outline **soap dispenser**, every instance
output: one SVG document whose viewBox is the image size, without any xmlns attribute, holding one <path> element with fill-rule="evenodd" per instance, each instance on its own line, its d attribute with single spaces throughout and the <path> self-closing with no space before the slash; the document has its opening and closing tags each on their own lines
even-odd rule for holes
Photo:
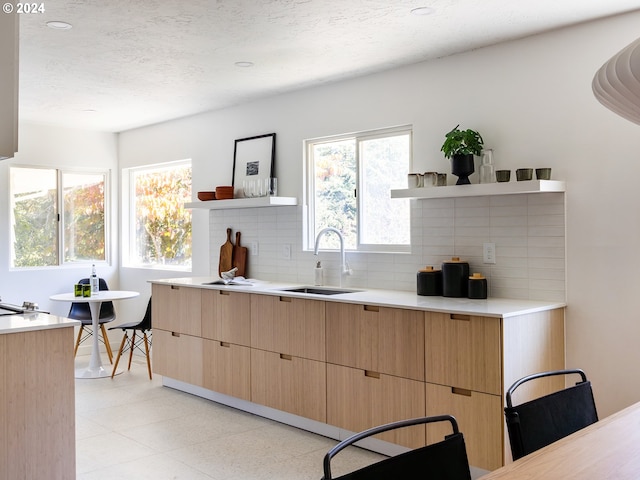
<svg viewBox="0 0 640 480">
<path fill-rule="evenodd" d="M 315 279 L 314 283 L 317 287 L 323 285 L 323 269 L 320 261 L 317 261 L 316 267 L 315 267 L 314 271 Z"/>
</svg>

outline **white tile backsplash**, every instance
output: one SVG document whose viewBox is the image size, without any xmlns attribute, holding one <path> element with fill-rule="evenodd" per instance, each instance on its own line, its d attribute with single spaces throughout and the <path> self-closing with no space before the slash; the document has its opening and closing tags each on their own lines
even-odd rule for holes
<svg viewBox="0 0 640 480">
<path fill-rule="evenodd" d="M 411 200 L 411 253 L 347 253 L 347 259 L 354 274 L 344 278 L 343 286 L 415 291 L 417 271 L 427 265 L 440 266 L 442 262 L 456 255 L 468 261 L 472 272 L 482 272 L 488 279 L 490 296 L 555 301 L 565 301 L 566 262 L 564 194 L 560 193 L 533 194 L 418 200 Z M 303 250 L 302 206 L 210 210 L 211 271 L 214 275 L 218 268 L 219 248 L 226 239 L 226 227 L 232 227 L 234 243 L 236 231 L 242 231 L 242 244 L 250 249 L 252 242 L 257 242 L 259 255 L 248 255 L 248 274 L 252 277 L 267 280 L 308 284 L 314 282 L 313 270 L 318 259 L 323 263 L 325 284 L 338 286 L 340 261 L 338 252 L 322 252 L 316 257 L 313 252 Z M 496 263 L 492 265 L 482 263 L 483 244 L 487 242 L 496 243 Z M 291 259 L 285 259 L 283 253 L 284 244 L 291 245 Z"/>
</svg>

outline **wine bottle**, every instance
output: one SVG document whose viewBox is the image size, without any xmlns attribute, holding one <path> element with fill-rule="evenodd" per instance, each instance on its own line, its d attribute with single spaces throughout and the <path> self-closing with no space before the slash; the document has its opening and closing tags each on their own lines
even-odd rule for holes
<svg viewBox="0 0 640 480">
<path fill-rule="evenodd" d="M 99 291 L 99 284 L 98 277 L 97 277 L 95 264 L 93 264 L 92 267 L 92 271 L 90 279 L 91 290 L 92 294 L 97 294 Z"/>
</svg>

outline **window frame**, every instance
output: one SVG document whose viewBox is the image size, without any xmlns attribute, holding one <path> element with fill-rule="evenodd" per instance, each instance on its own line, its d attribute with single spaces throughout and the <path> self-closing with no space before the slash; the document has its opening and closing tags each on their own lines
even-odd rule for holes
<svg viewBox="0 0 640 480">
<path fill-rule="evenodd" d="M 110 233 L 111 217 L 111 169 L 98 168 L 66 167 L 56 167 L 44 165 L 24 164 L 10 164 L 8 174 L 10 179 L 12 169 L 34 169 L 54 171 L 56 180 L 56 212 L 57 218 L 56 253 L 57 265 L 15 266 L 15 227 L 13 207 L 14 197 L 10 184 L 8 191 L 9 201 L 9 219 L 10 225 L 8 229 L 9 235 L 10 271 L 17 271 L 62 268 L 68 268 L 85 267 L 89 265 L 111 265 L 111 237 Z M 65 174 L 84 175 L 102 175 L 104 183 L 104 259 L 90 259 L 79 261 L 65 261 L 65 226 L 64 203 L 64 185 L 63 178 Z"/>
<path fill-rule="evenodd" d="M 185 159 L 135 166 L 123 169 L 122 172 L 122 181 L 123 215 L 127 215 L 127 219 L 122 221 L 122 251 L 121 255 L 122 259 L 122 263 L 124 267 L 144 270 L 154 270 L 184 272 L 187 273 L 193 271 L 193 248 L 192 249 L 191 265 L 146 264 L 132 261 L 136 248 L 136 214 L 135 210 L 136 206 L 135 177 L 136 173 L 156 171 L 163 168 L 176 167 L 183 165 L 187 165 L 191 168 L 192 176 L 192 196 L 193 194 L 193 161 L 189 158 Z M 193 230 L 192 231 L 192 247 L 193 247 Z"/>
<path fill-rule="evenodd" d="M 357 243 L 355 249 L 346 249 L 350 252 L 377 253 L 411 253 L 411 243 L 403 244 L 366 244 L 361 242 L 361 234 L 363 209 L 359 192 L 363 191 L 362 178 L 361 174 L 363 167 L 360 153 L 362 141 L 397 136 L 404 134 L 409 136 L 409 160 L 408 171 L 411 172 L 413 167 L 413 124 L 397 126 L 309 139 L 304 140 L 303 145 L 304 159 L 304 182 L 305 214 L 303 218 L 304 251 L 313 251 L 315 240 L 315 186 L 314 161 L 312 150 L 315 145 L 326 143 L 333 143 L 351 139 L 355 140 L 356 172 L 356 193 Z M 409 204 L 409 199 L 394 199 L 394 201 L 405 201 Z"/>
</svg>

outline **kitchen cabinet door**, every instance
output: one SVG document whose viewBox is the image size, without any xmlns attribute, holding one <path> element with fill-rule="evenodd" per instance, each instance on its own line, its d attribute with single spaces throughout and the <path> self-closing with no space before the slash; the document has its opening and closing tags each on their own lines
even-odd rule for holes
<svg viewBox="0 0 640 480">
<path fill-rule="evenodd" d="M 202 336 L 206 338 L 239 345 L 250 346 L 251 328 L 251 295 L 246 293 L 230 292 L 226 290 L 202 290 Z"/>
<path fill-rule="evenodd" d="M 251 349 L 251 401 L 263 405 L 308 418 L 321 422 L 326 422 L 326 370 L 325 363 L 284 354 L 253 349 Z"/>
<path fill-rule="evenodd" d="M 404 309 L 328 302 L 326 307 L 327 311 L 327 361 L 336 364 L 424 381 L 424 312 Z"/>
<path fill-rule="evenodd" d="M 428 382 L 498 395 L 502 395 L 501 332 L 501 320 L 497 318 L 430 312 L 426 312 L 425 345 L 425 367 L 426 381 Z"/>
<path fill-rule="evenodd" d="M 325 302 L 321 301 L 287 297 L 251 294 L 251 347 L 260 349 L 320 361 L 325 361 Z"/>
<path fill-rule="evenodd" d="M 171 285 L 160 285 L 154 284 L 152 287 L 152 303 L 153 329 L 157 328 L 168 331 L 181 333 L 198 337 L 201 337 L 201 289 Z"/>
<path fill-rule="evenodd" d="M 152 365 L 154 373 L 198 386 L 203 386 L 203 338 L 153 328 L 153 360 Z"/>
<path fill-rule="evenodd" d="M 445 414 L 453 415 L 457 420 L 460 430 L 464 434 L 469 463 L 474 466 L 489 470 L 493 470 L 503 465 L 503 436 L 504 422 L 502 397 L 473 391 L 452 388 L 452 387 L 426 383 L 426 416 Z M 427 443 L 434 443 L 443 439 L 445 435 L 451 432 L 450 428 L 446 425 L 427 425 Z"/>
<path fill-rule="evenodd" d="M 251 389 L 250 362 L 251 356 L 249 347 L 242 346 L 220 341 L 208 340 L 203 340 L 203 355 L 204 359 L 203 372 L 203 381 L 204 387 L 210 390 L 246 400 L 251 400 Z"/>
<path fill-rule="evenodd" d="M 425 416 L 425 390 L 423 382 L 416 381 L 383 374 L 331 364 L 327 364 L 327 423 L 354 432 L 395 421 Z M 412 448 L 417 448 L 425 445 L 425 425 L 420 425 L 383 433 L 376 436 L 376 438 Z"/>
</svg>

